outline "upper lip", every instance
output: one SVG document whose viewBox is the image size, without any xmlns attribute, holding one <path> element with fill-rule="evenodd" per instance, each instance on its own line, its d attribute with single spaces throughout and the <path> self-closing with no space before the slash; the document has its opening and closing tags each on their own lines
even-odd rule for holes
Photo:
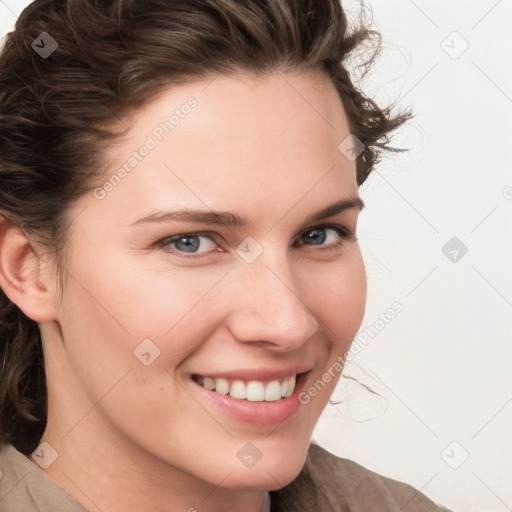
<svg viewBox="0 0 512 512">
<path fill-rule="evenodd" d="M 191 375 L 198 375 L 202 377 L 219 378 L 223 378 L 231 381 L 236 380 L 247 381 L 245 382 L 254 381 L 269 382 L 275 380 L 282 380 L 297 374 L 306 372 L 312 369 L 312 365 L 306 365 L 297 365 L 279 369 L 260 368 L 246 369 L 238 369 L 214 372 L 213 371 L 201 372 L 196 372 Z"/>
</svg>

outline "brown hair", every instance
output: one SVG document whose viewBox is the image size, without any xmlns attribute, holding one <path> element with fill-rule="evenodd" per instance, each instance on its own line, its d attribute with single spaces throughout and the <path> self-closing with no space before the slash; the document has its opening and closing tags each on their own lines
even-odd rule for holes
<svg viewBox="0 0 512 512">
<path fill-rule="evenodd" d="M 365 23 L 364 8 L 360 12 L 359 24 L 350 28 L 339 0 L 64 0 L 38 0 L 31 3 L 19 16 L 14 30 L 7 35 L 0 57 L 0 213 L 17 224 L 55 255 L 62 285 L 66 239 L 70 222 L 65 213 L 72 202 L 92 189 L 93 183 L 105 171 L 104 152 L 121 133 L 112 127 L 123 125 L 129 114 L 147 103 L 168 86 L 208 77 L 217 73 L 249 72 L 259 74 L 275 71 L 319 71 L 332 80 L 344 105 L 351 131 L 365 146 L 356 161 L 357 183 L 362 184 L 378 161 L 382 150 L 401 151 L 389 146 L 389 134 L 413 115 L 409 112 L 392 115 L 391 107 L 381 108 L 354 86 L 345 64 L 356 48 L 372 48 L 368 58 L 358 66 L 364 76 L 381 49 L 380 36 Z M 47 409 L 44 361 L 38 324 L 23 313 L 0 288 L 0 445 L 11 443 L 26 455 L 35 449 L 45 429 Z M 59 45 L 50 55 L 39 54 L 33 44 L 44 31 Z M 48 50 L 49 37 L 44 35 Z"/>
</svg>

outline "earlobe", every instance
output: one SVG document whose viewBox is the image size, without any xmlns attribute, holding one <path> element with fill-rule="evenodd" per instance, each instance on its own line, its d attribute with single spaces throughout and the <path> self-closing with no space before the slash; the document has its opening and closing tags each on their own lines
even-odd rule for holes
<svg viewBox="0 0 512 512">
<path fill-rule="evenodd" d="M 49 282 L 50 273 L 43 271 L 45 266 L 42 260 L 42 254 L 38 254 L 24 230 L 17 224 L 6 219 L 0 215 L 0 286 L 9 299 L 19 307 L 25 315 L 37 322 L 43 322 L 55 319 L 55 309 L 53 299 L 53 283 Z"/>
</svg>

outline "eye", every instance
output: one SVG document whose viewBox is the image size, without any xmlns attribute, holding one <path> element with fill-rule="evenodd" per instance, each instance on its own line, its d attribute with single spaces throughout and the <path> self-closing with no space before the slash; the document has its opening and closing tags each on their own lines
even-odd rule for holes
<svg viewBox="0 0 512 512">
<path fill-rule="evenodd" d="M 304 242 L 298 245 L 313 245 L 314 246 L 322 245 L 330 246 L 326 249 L 335 249 L 343 245 L 344 241 L 348 239 L 356 239 L 355 235 L 350 232 L 347 228 L 339 225 L 320 225 L 312 228 L 304 232 L 298 239 Z M 326 235 L 326 232 L 331 232 L 331 236 Z M 325 243 L 327 241 L 331 243 Z"/>
<path fill-rule="evenodd" d="M 196 232 L 192 233 L 184 233 L 162 239 L 156 243 L 156 246 L 163 248 L 167 252 L 177 254 L 185 258 L 192 258 L 196 256 L 200 256 L 210 252 L 225 252 L 221 249 L 217 248 L 217 244 L 214 239 L 214 233 L 208 232 Z M 347 228 L 339 225 L 322 225 L 311 228 L 300 235 L 298 245 L 327 246 L 326 250 L 340 248 L 345 240 L 350 239 L 356 239 L 355 235 L 350 232 Z M 204 250 L 197 250 L 200 248 Z"/>
<path fill-rule="evenodd" d="M 196 251 L 201 245 L 201 240 L 209 240 L 213 246 L 217 245 L 211 236 L 205 233 L 199 232 L 193 233 L 185 233 L 166 238 L 156 243 L 158 246 L 167 248 L 171 245 L 171 252 L 183 252 L 191 254 L 201 254 L 205 252 L 212 252 L 210 251 Z M 203 243 L 202 246 L 206 245 L 207 249 L 209 245 Z"/>
</svg>

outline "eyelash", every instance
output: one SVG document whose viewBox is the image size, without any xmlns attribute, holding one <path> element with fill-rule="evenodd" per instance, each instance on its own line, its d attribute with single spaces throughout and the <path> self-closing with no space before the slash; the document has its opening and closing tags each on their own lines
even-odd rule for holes
<svg viewBox="0 0 512 512">
<path fill-rule="evenodd" d="M 168 246 L 184 238 L 193 238 L 206 237 L 216 243 L 215 239 L 212 236 L 212 232 L 192 232 L 190 233 L 183 233 L 159 240 L 155 245 L 161 248 L 165 248 L 167 252 L 177 254 L 181 257 L 191 259 L 205 256 L 206 255 L 213 251 L 202 253 L 185 253 L 176 249 L 172 250 L 168 250 Z M 323 224 L 308 229 L 301 234 L 299 238 L 304 235 L 315 230 L 330 229 L 334 230 L 340 236 L 340 241 L 333 245 L 327 246 L 326 250 L 338 250 L 344 245 L 344 241 L 349 240 L 356 240 L 356 235 L 343 226 L 332 224 Z M 299 245 L 311 245 L 306 243 L 302 243 Z M 316 246 L 311 243 L 312 248 Z M 318 246 L 323 248 L 323 245 Z"/>
</svg>

